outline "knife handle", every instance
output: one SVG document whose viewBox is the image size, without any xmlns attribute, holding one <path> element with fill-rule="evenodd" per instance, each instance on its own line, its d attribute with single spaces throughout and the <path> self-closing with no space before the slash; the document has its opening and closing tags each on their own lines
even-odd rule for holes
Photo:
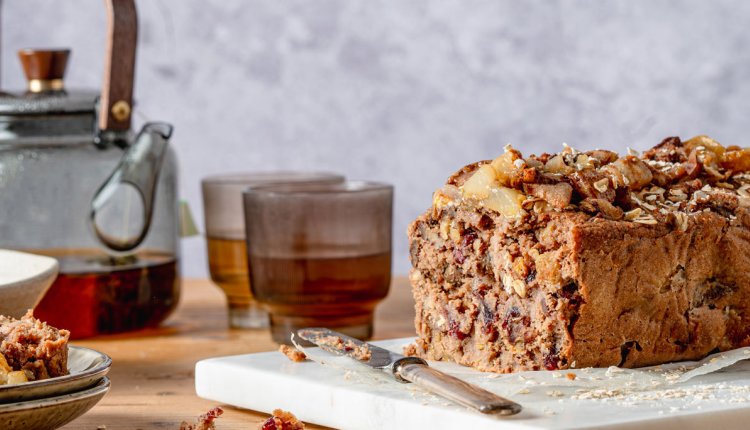
<svg viewBox="0 0 750 430">
<path fill-rule="evenodd" d="M 503 415 L 512 415 L 521 411 L 522 407 L 516 403 L 476 386 L 432 368 L 425 364 L 407 358 L 401 363 L 395 363 L 394 370 L 396 376 L 413 383 L 433 393 L 453 401 L 464 406 L 475 409 L 483 413 L 497 413 Z"/>
</svg>

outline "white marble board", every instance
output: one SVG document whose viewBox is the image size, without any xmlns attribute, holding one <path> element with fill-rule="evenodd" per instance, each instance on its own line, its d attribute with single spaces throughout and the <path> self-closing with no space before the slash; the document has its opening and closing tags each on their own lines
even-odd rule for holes
<svg viewBox="0 0 750 430">
<path fill-rule="evenodd" d="M 650 371 L 635 371 L 612 368 L 553 372 L 526 372 L 522 374 L 499 376 L 480 372 L 450 363 L 431 363 L 436 367 L 513 399 L 524 406 L 524 411 L 515 417 L 500 417 L 485 415 L 466 409 L 424 392 L 411 384 L 398 383 L 381 373 L 371 372 L 362 365 L 340 357 L 332 357 L 315 347 L 306 350 L 317 361 L 294 363 L 278 352 L 272 352 L 214 358 L 201 361 L 196 365 L 196 392 L 200 397 L 235 406 L 269 413 L 276 408 L 289 410 L 305 422 L 346 429 L 544 429 L 596 428 L 601 429 L 750 429 L 750 362 L 742 361 L 728 367 L 717 366 L 714 359 L 684 367 L 676 366 Z M 396 339 L 374 343 L 398 352 L 411 339 Z M 731 362 L 750 356 L 748 349 L 737 353 Z M 575 381 L 567 377 L 567 373 L 577 374 Z M 685 371 L 703 365 L 698 371 Z M 701 368 L 712 373 L 702 375 Z"/>
</svg>

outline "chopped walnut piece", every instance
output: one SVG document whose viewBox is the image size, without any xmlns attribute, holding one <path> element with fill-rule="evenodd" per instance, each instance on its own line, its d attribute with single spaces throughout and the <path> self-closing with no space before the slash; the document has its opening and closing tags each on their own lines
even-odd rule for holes
<svg viewBox="0 0 750 430">
<path fill-rule="evenodd" d="M 612 151 L 606 150 L 596 149 L 598 150 L 593 150 L 585 152 L 590 158 L 597 160 L 599 167 L 613 162 L 618 159 L 618 154 Z"/>
<path fill-rule="evenodd" d="M 623 218 L 623 210 L 609 202 L 603 199 L 586 199 L 580 203 L 579 207 L 584 211 L 590 213 L 601 213 L 606 219 L 618 220 Z"/>
<path fill-rule="evenodd" d="M 644 158 L 659 161 L 675 163 L 681 163 L 687 160 L 687 154 L 679 137 L 667 137 L 660 143 L 653 148 L 647 151 L 643 155 Z"/>
<path fill-rule="evenodd" d="M 603 192 L 594 185 L 604 179 L 608 181 L 610 180 L 601 172 L 592 169 L 590 170 L 584 170 L 573 173 L 568 177 L 574 189 L 582 198 L 602 199 L 610 202 L 614 201 L 616 194 L 614 188 L 608 186 Z M 613 166 L 611 164 L 605 167 Z"/>
<path fill-rule="evenodd" d="M 306 361 L 307 357 L 305 353 L 291 346 L 287 345 L 280 345 L 279 351 L 287 357 L 290 361 L 297 362 L 301 362 Z"/>
<path fill-rule="evenodd" d="M 646 163 L 634 156 L 627 156 L 617 160 L 602 168 L 601 170 L 609 175 L 613 182 L 617 186 L 624 185 L 635 191 L 639 190 L 650 183 L 653 178 L 651 171 Z"/>
<path fill-rule="evenodd" d="M 525 184 L 524 189 L 526 193 L 546 201 L 547 203 L 556 208 L 562 209 L 568 206 L 571 200 L 573 189 L 570 184 L 562 182 L 564 183 L 552 184 Z"/>
</svg>

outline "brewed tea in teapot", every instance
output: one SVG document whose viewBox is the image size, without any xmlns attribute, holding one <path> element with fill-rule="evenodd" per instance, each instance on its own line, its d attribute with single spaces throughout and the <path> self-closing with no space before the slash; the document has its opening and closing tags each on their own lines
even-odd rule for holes
<svg viewBox="0 0 750 430">
<path fill-rule="evenodd" d="M 70 50 L 21 50 L 19 54 L 28 83 L 26 91 L 0 92 L 0 247 L 29 251 L 56 257 L 60 263 L 60 275 L 35 310 L 36 316 L 57 327 L 69 329 L 73 338 L 126 331 L 158 325 L 175 307 L 179 297 L 177 164 L 169 144 L 173 127 L 164 123 L 148 123 L 136 134 L 131 133 L 132 93 L 137 31 L 134 0 L 108 0 L 109 34 L 102 92 L 69 90 L 64 83 L 64 73 Z"/>
</svg>

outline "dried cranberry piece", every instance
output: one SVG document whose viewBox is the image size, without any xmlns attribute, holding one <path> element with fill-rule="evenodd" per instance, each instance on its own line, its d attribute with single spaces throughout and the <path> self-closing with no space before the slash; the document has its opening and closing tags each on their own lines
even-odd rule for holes
<svg viewBox="0 0 750 430">
<path fill-rule="evenodd" d="M 475 288 L 473 292 L 476 296 L 480 298 L 484 297 L 487 292 L 491 288 L 486 284 L 481 284 Z"/>
<path fill-rule="evenodd" d="M 558 352 L 556 347 L 553 347 L 544 357 L 544 365 L 545 369 L 550 370 L 555 370 L 559 369 L 558 363 L 559 361 L 559 357 Z"/>
<path fill-rule="evenodd" d="M 274 417 L 270 417 L 269 419 L 264 422 L 260 428 L 260 430 L 279 430 L 274 419 Z"/>
<path fill-rule="evenodd" d="M 450 324 L 449 332 L 448 332 L 451 336 L 455 337 L 460 341 L 464 340 L 467 336 L 467 334 L 460 331 L 459 325 L 457 321 L 452 321 Z"/>
<path fill-rule="evenodd" d="M 488 336 L 487 340 L 490 342 L 493 342 L 497 340 L 499 336 L 499 333 L 494 324 L 492 325 L 484 326 L 483 328 L 483 332 Z"/>
<path fill-rule="evenodd" d="M 466 248 L 472 245 L 474 241 L 478 238 L 478 236 L 476 232 L 472 230 L 466 230 L 463 235 L 461 242 L 461 246 L 465 248 Z"/>
<path fill-rule="evenodd" d="M 463 264 L 465 257 L 460 249 L 456 248 L 453 252 L 453 256 L 457 264 Z"/>
</svg>

